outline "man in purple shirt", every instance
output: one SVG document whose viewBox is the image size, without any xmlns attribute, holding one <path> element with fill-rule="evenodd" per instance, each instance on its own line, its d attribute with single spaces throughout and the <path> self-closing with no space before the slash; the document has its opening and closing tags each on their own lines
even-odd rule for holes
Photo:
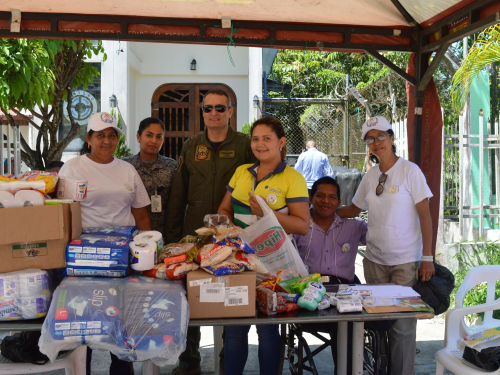
<svg viewBox="0 0 500 375">
<path fill-rule="evenodd" d="M 366 245 L 367 224 L 363 221 L 340 218 L 335 212 L 341 203 L 340 196 L 340 188 L 338 184 L 333 178 L 326 176 L 313 183 L 309 200 L 312 205 L 309 231 L 306 236 L 293 235 L 298 247 L 299 253 L 310 273 L 319 273 L 323 276 L 327 275 L 331 276 L 330 283 L 336 284 L 345 283 L 353 283 L 355 279 L 354 269 L 356 255 L 359 244 Z"/>
<path fill-rule="evenodd" d="M 312 206 L 309 232 L 304 236 L 294 235 L 300 255 L 304 262 L 310 274 L 319 273 L 323 276 L 330 275 L 330 284 L 339 284 L 360 283 L 354 273 L 357 250 L 359 244 L 366 245 L 367 224 L 363 221 L 340 218 L 335 212 L 341 203 L 340 196 L 340 188 L 338 184 L 333 178 L 326 176 L 317 180 L 312 186 L 309 199 Z M 331 345 L 333 361 L 336 362 L 337 352 L 336 342 L 337 332 L 337 324 L 333 323 L 326 324 L 308 324 L 302 325 L 304 332 L 324 332 L 329 333 L 332 340 Z M 352 360 L 352 350 L 348 350 L 347 373 L 351 374 Z M 349 324 L 348 348 L 352 348 L 352 324 Z M 334 374 L 338 373 L 335 365 Z"/>
</svg>

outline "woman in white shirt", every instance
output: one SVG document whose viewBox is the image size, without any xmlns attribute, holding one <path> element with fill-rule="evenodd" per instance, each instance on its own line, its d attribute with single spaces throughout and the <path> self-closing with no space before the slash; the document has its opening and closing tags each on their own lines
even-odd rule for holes
<svg viewBox="0 0 500 375">
<path fill-rule="evenodd" d="M 150 218 L 147 210 L 150 200 L 142 181 L 134 167 L 130 164 L 113 156 L 117 146 L 119 135 L 124 133 L 117 127 L 116 119 L 108 113 L 100 112 L 93 115 L 89 120 L 85 137 L 86 142 L 80 156 L 70 160 L 64 164 L 59 173 L 60 177 L 78 177 L 88 181 L 87 198 L 81 202 L 82 220 L 82 227 L 112 227 L 136 225 L 139 230 L 151 230 Z M 112 362 L 110 368 L 110 375 L 133 375 L 132 362 L 121 361 L 111 353 Z M 93 352 L 88 348 L 87 355 L 87 374 L 90 374 L 90 363 Z"/>
<path fill-rule="evenodd" d="M 363 210 L 368 210 L 369 214 L 367 238 L 367 246 L 363 262 L 364 274 L 367 284 L 390 283 L 411 287 L 416 284 L 418 271 L 423 282 L 429 280 L 434 274 L 432 250 L 432 225 L 429 207 L 429 199 L 432 195 L 422 172 L 418 166 L 396 155 L 394 143 L 394 133 L 390 124 L 383 116 L 377 116 L 366 121 L 362 128 L 362 137 L 371 152 L 371 160 L 377 163 L 365 175 L 350 205 L 337 210 L 337 214 L 342 217 L 355 217 Z M 416 319 L 401 319 L 396 322 L 388 332 L 390 345 L 392 373 L 409 375 L 414 374 L 414 365 L 416 349 Z"/>
</svg>

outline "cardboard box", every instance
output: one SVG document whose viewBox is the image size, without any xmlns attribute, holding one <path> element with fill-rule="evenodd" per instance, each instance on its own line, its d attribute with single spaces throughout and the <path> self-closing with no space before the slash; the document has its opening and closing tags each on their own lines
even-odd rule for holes
<svg viewBox="0 0 500 375">
<path fill-rule="evenodd" d="M 8 208 L 0 208 L 0 267 L 0 273 L 34 268 L 41 269 L 52 269 L 65 267 L 65 252 L 66 246 L 71 239 L 76 238 L 81 234 L 82 228 L 80 202 L 69 204 Z"/>
<path fill-rule="evenodd" d="M 210 274 L 203 270 L 197 270 L 187 274 L 187 293 L 190 310 L 190 319 L 228 318 L 237 317 L 255 317 L 256 313 L 255 294 L 256 280 L 256 276 L 255 272 L 247 271 L 224 276 L 215 276 Z"/>
</svg>

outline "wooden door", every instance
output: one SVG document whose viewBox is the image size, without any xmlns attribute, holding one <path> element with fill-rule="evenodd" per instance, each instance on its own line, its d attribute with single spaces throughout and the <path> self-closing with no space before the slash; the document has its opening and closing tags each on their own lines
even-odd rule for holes
<svg viewBox="0 0 500 375">
<path fill-rule="evenodd" d="M 152 107 L 152 116 L 161 119 L 165 125 L 166 129 L 164 145 L 160 151 L 160 154 L 177 160 L 185 140 L 194 135 L 204 131 L 205 127 L 202 114 L 201 104 L 204 97 L 209 91 L 218 90 L 223 90 L 228 94 L 231 99 L 234 110 L 233 115 L 230 120 L 230 126 L 236 131 L 236 96 L 231 88 L 224 84 L 174 84 L 170 83 L 159 86 L 154 92 L 151 105 Z"/>
</svg>

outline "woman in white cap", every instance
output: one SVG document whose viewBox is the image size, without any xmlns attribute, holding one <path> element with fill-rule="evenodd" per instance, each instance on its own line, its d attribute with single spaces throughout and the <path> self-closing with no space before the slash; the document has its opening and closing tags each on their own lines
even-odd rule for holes
<svg viewBox="0 0 500 375">
<path fill-rule="evenodd" d="M 124 133 L 118 128 L 115 118 L 107 113 L 102 112 L 93 114 L 87 125 L 86 141 L 79 157 L 67 161 L 59 172 L 60 176 L 77 177 L 88 180 L 87 198 L 81 202 L 82 220 L 83 227 L 110 227 L 135 225 L 141 230 L 151 230 L 151 225 L 147 207 L 150 203 L 150 199 L 139 175 L 132 165 L 113 156 L 117 146 L 119 135 Z"/>
<path fill-rule="evenodd" d="M 372 163 L 377 163 L 365 175 L 350 205 L 337 210 L 337 214 L 342 217 L 357 217 L 362 210 L 368 210 L 369 214 L 367 240 L 367 246 L 363 263 L 365 280 L 368 284 L 389 283 L 412 287 L 417 281 L 417 271 L 423 281 L 429 280 L 434 274 L 432 250 L 432 225 L 429 207 L 429 199 L 433 196 L 418 165 L 397 156 L 394 144 L 394 133 L 390 124 L 383 116 L 371 118 L 362 125 L 362 138 L 368 146 Z M 396 322 L 388 332 L 390 345 L 392 373 L 410 375 L 415 373 L 414 366 L 416 350 L 416 319 L 401 319 Z"/>
<path fill-rule="evenodd" d="M 118 128 L 115 118 L 108 113 L 100 112 L 93 115 L 89 120 L 85 137 L 86 141 L 79 157 L 71 159 L 64 164 L 59 173 L 60 177 L 78 177 L 88 181 L 87 195 L 86 199 L 80 202 L 82 215 L 82 227 L 112 227 L 136 225 L 139 230 L 151 230 L 151 221 L 146 207 L 151 204 L 149 197 L 141 179 L 136 170 L 132 165 L 113 156 L 117 146 L 119 135 L 124 133 Z M 132 362 L 120 361 L 115 355 L 111 354 L 110 375 L 134 375 Z M 87 374 L 90 375 L 90 365 L 93 351 L 88 347 L 87 354 Z"/>
</svg>

